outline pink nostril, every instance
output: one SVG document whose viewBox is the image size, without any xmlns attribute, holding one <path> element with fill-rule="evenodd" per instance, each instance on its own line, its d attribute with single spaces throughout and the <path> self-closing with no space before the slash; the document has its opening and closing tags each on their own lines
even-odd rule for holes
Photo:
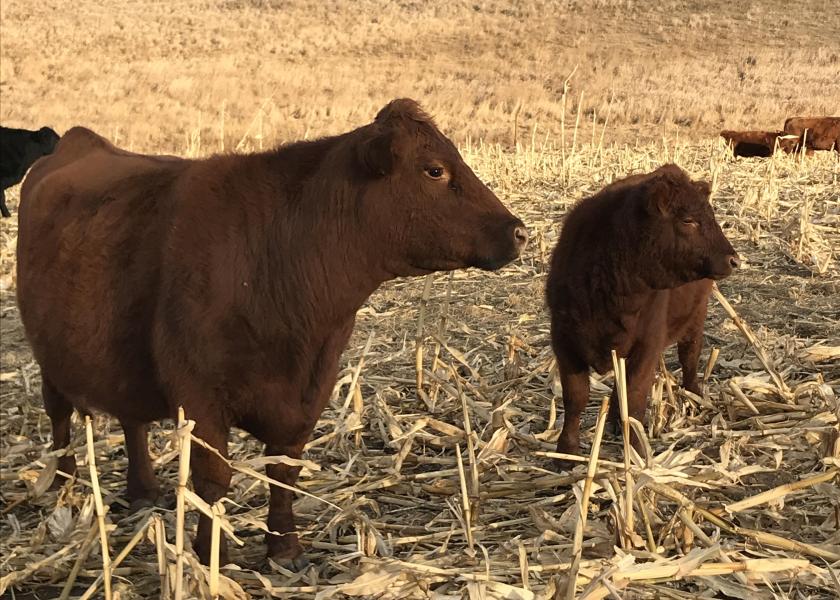
<svg viewBox="0 0 840 600">
<path fill-rule="evenodd" d="M 516 241 L 521 250 L 526 246 L 528 240 L 528 234 L 526 229 L 521 226 L 517 226 L 514 230 L 513 234 Z"/>
<path fill-rule="evenodd" d="M 737 268 L 740 266 L 740 262 L 739 258 L 735 255 L 731 255 L 729 258 L 729 263 L 732 268 Z"/>
</svg>

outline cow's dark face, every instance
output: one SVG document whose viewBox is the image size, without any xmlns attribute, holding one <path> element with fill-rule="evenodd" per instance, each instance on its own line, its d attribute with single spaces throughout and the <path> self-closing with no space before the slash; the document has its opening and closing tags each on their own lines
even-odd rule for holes
<svg viewBox="0 0 840 600">
<path fill-rule="evenodd" d="M 412 100 L 396 100 L 381 110 L 374 123 L 362 130 L 365 137 L 358 146 L 358 167 L 366 182 L 362 207 L 367 221 L 374 222 L 385 270 L 396 276 L 415 275 L 433 271 L 472 267 L 493 271 L 517 258 L 527 242 L 527 232 L 521 220 L 511 214 L 465 163 L 455 147 Z"/>
<path fill-rule="evenodd" d="M 37 131 L 32 133 L 32 137 L 36 144 L 38 149 L 38 156 L 41 156 L 51 154 L 60 138 L 58 134 L 52 129 L 48 127 L 43 127 Z"/>
<path fill-rule="evenodd" d="M 710 189 L 707 183 L 691 181 L 677 166 L 668 165 L 659 169 L 643 191 L 641 197 L 643 218 L 645 222 L 643 238 L 647 249 L 642 255 L 652 258 L 648 268 L 643 267 L 648 285 L 660 289 L 677 286 L 693 281 L 706 278 L 717 280 L 729 276 L 739 264 L 738 256 L 716 221 L 709 200 Z"/>
</svg>

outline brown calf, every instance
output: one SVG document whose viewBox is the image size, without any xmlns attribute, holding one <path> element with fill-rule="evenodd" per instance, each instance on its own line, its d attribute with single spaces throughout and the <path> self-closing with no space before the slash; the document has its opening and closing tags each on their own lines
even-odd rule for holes
<svg viewBox="0 0 840 600">
<path fill-rule="evenodd" d="M 471 171 L 454 146 L 412 100 L 395 100 L 380 111 L 373 123 L 339 136 L 290 144 L 259 154 L 215 156 L 201 161 L 138 155 L 119 150 L 92 131 L 75 127 L 64 136 L 54 154 L 37 165 L 22 189 L 18 246 L 18 295 L 21 317 L 42 373 L 44 403 L 52 422 L 54 449 L 69 444 L 71 411 L 102 410 L 118 417 L 124 429 L 129 460 L 128 495 L 136 506 L 155 501 L 159 489 L 147 451 L 147 423 L 175 415 L 178 406 L 196 423 L 194 433 L 226 456 L 230 427 L 244 428 L 266 444 L 266 454 L 299 457 L 335 385 L 340 357 L 353 328 L 356 311 L 380 284 L 393 278 L 468 267 L 496 270 L 517 257 L 528 239 L 523 225 Z M 270 493 L 268 555 L 295 568 L 304 562 L 294 526 L 290 491 L 272 486 Z M 232 475 L 227 464 L 201 446 L 195 446 L 192 464 L 195 491 L 209 503 L 226 494 Z M 210 520 L 201 516 L 195 546 L 202 561 L 209 561 Z M 292 486 L 300 469 L 278 463 L 266 466 L 268 476 Z M 60 469 L 74 471 L 74 458 L 63 457 Z"/>
<path fill-rule="evenodd" d="M 784 132 L 804 138 L 805 146 L 811 150 L 833 150 L 840 153 L 840 117 L 791 117 L 785 121 Z"/>
<path fill-rule="evenodd" d="M 677 165 L 666 165 L 651 173 L 632 176 L 614 183 L 576 205 L 566 217 L 552 260 L 547 283 L 547 303 L 551 313 L 551 338 L 561 377 L 564 407 L 564 424 L 558 443 L 558 452 L 576 454 L 579 449 L 580 417 L 589 399 L 589 368 L 602 373 L 612 370 L 611 349 L 627 359 L 628 414 L 644 423 L 647 398 L 661 353 L 670 344 L 677 342 L 685 388 L 700 394 L 697 372 L 707 302 L 713 280 L 728 276 L 738 264 L 738 257 L 718 226 L 709 203 L 709 184 L 692 181 Z M 618 404 L 614 390 L 610 410 L 610 423 L 618 424 Z"/>
<path fill-rule="evenodd" d="M 749 131 L 737 131 L 723 130 L 720 134 L 732 147 L 734 156 L 749 157 L 768 157 L 773 155 L 777 142 L 780 149 L 788 153 L 795 152 L 798 148 L 799 136 L 781 132 Z"/>
</svg>

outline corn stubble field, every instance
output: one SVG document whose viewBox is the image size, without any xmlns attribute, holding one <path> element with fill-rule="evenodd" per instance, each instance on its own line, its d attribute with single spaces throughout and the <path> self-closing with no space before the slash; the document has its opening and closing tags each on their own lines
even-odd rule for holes
<svg viewBox="0 0 840 600">
<path fill-rule="evenodd" d="M 840 162 L 836 153 L 735 160 L 715 137 L 719 128 L 779 128 L 787 115 L 840 114 L 840 49 L 835 45 L 840 15 L 828 2 L 783 3 L 582 1 L 576 2 L 418 2 L 198 1 L 122 3 L 12 0 L 1 4 L 0 122 L 20 127 L 85 125 L 136 151 L 201 156 L 220 151 L 249 151 L 300 138 L 337 133 L 366 123 L 392 97 L 416 97 L 461 148 L 466 160 L 528 226 L 533 240 L 522 259 L 495 274 L 471 271 L 388 283 L 361 310 L 334 396 L 307 449 L 295 514 L 312 566 L 297 574 L 262 563 L 267 497 L 258 443 L 243 433 L 230 438 L 236 474 L 219 523 L 245 543 L 231 551 L 237 566 L 207 569 L 178 547 L 177 530 L 192 534 L 196 512 L 180 528 L 173 508 L 128 515 L 121 507 L 126 463 L 118 422 L 99 414 L 87 444 L 84 423 L 76 422 L 77 479 L 56 492 L 47 489 L 55 476 L 48 421 L 40 399 L 38 371 L 25 340 L 15 302 L 15 219 L 0 222 L 1 359 L 0 560 L 2 598 L 154 597 L 421 598 L 836 598 L 840 592 L 840 496 L 838 492 L 840 389 Z M 725 303 L 712 298 L 706 332 L 706 390 L 702 399 L 678 388 L 678 365 L 670 350 L 652 392 L 649 432 L 650 456 L 626 469 L 620 439 L 595 444 L 598 406 L 613 384 L 613 375 L 592 377 L 592 401 L 584 420 L 584 453 L 597 445 L 600 463 L 557 474 L 550 459 L 563 414 L 542 298 L 548 257 L 570 204 L 628 173 L 650 170 L 669 160 L 713 184 L 714 211 L 745 265 L 719 287 Z M 167 422 L 154 426 L 150 444 L 169 507 L 176 503 L 180 445 L 189 429 Z M 98 519 L 96 497 L 112 508 Z M 17 188 L 6 194 L 15 213 Z M 176 586 L 179 560 L 186 575 Z M 108 551 L 99 539 L 104 524 Z"/>
</svg>

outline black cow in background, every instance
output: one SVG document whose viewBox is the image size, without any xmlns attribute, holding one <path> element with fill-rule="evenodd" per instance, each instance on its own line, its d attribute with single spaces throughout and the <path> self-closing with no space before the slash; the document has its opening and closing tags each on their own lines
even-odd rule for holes
<svg viewBox="0 0 840 600">
<path fill-rule="evenodd" d="M 43 127 L 37 131 L 0 127 L 0 213 L 4 217 L 12 216 L 5 203 L 5 190 L 21 181 L 28 170 L 37 159 L 52 152 L 60 137 L 54 130 L 48 127 Z"/>
</svg>

